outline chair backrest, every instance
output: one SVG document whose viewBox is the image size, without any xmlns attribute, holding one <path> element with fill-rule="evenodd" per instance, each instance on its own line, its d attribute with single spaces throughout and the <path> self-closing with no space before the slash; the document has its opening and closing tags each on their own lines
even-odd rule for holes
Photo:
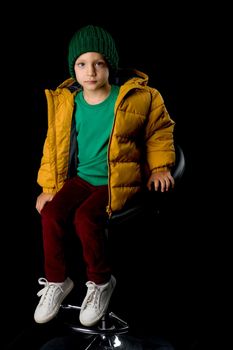
<svg viewBox="0 0 233 350">
<path fill-rule="evenodd" d="M 183 151 L 180 145 L 176 145 L 175 148 L 176 156 L 176 160 L 175 165 L 172 170 L 172 175 L 174 178 L 176 182 L 180 180 L 183 175 L 183 174 L 185 170 L 185 159 Z"/>
</svg>

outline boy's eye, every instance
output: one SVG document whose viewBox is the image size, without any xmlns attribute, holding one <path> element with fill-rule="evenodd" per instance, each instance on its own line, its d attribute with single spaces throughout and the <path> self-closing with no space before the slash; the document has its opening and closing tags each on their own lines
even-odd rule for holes
<svg viewBox="0 0 233 350">
<path fill-rule="evenodd" d="M 102 66 L 106 64 L 102 61 L 99 61 L 95 64 L 98 66 Z"/>
</svg>

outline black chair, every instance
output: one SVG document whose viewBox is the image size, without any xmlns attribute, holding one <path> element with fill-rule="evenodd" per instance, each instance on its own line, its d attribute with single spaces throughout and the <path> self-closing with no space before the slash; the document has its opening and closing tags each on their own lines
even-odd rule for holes
<svg viewBox="0 0 233 350">
<path fill-rule="evenodd" d="M 109 310 L 103 317 L 98 324 L 92 327 L 85 327 L 80 324 L 78 320 L 79 318 L 77 314 L 80 312 L 81 307 L 71 304 L 62 304 L 61 309 L 66 312 L 74 313 L 75 315 L 74 321 L 67 321 L 66 324 L 72 331 L 85 334 L 88 336 L 88 341 L 86 349 L 114 349 L 117 342 L 119 342 L 119 335 L 127 333 L 129 329 L 128 323 Z M 169 193 L 165 192 L 164 193 L 153 191 L 147 191 L 140 201 L 129 207 L 112 215 L 107 224 L 106 233 L 108 235 L 113 227 L 116 229 L 119 225 L 130 220 L 134 220 L 137 216 L 149 211 L 153 211 L 155 215 L 159 215 L 162 207 L 166 206 L 166 201 L 169 197 Z M 172 174 L 175 180 L 175 188 L 176 188 L 183 175 L 185 168 L 185 157 L 182 149 L 179 145 L 175 145 L 176 159 L 175 165 L 172 170 Z M 154 197 L 159 195 L 159 198 Z M 170 190 L 172 193 L 174 190 Z"/>
</svg>

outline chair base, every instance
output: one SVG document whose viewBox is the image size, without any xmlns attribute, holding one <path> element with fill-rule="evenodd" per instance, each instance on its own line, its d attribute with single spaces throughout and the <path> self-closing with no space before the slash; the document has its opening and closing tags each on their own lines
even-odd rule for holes
<svg viewBox="0 0 233 350">
<path fill-rule="evenodd" d="M 76 311 L 80 312 L 81 307 L 79 306 L 68 304 L 63 304 L 59 307 L 64 311 L 68 311 L 75 312 L 75 321 L 71 320 L 72 321 L 65 321 L 65 325 L 70 329 L 75 332 L 86 334 L 91 336 L 88 345 L 84 350 L 91 349 L 113 349 L 116 347 L 113 345 L 120 341 L 119 340 L 118 335 L 127 333 L 129 329 L 128 323 L 118 317 L 115 313 L 108 311 L 95 326 L 90 327 L 86 327 L 82 325 L 79 321 L 79 317 L 76 313 Z"/>
<path fill-rule="evenodd" d="M 121 343 L 120 339 L 119 339 L 118 335 L 106 335 L 106 336 L 98 334 L 99 335 L 93 335 L 91 338 L 91 340 L 83 350 L 91 350 L 89 349 L 98 350 L 114 350 L 116 347 L 116 345 Z"/>
</svg>

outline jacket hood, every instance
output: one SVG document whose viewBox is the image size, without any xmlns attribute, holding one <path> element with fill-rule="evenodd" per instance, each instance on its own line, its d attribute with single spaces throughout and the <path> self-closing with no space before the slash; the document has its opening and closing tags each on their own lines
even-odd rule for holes
<svg viewBox="0 0 233 350">
<path fill-rule="evenodd" d="M 139 84 L 144 86 L 148 84 L 149 77 L 148 76 L 148 75 L 143 72 L 140 71 L 135 69 L 119 69 L 115 78 L 115 84 L 118 85 L 122 85 L 126 83 L 130 80 L 131 82 L 132 80 L 132 79 Z"/>
</svg>

